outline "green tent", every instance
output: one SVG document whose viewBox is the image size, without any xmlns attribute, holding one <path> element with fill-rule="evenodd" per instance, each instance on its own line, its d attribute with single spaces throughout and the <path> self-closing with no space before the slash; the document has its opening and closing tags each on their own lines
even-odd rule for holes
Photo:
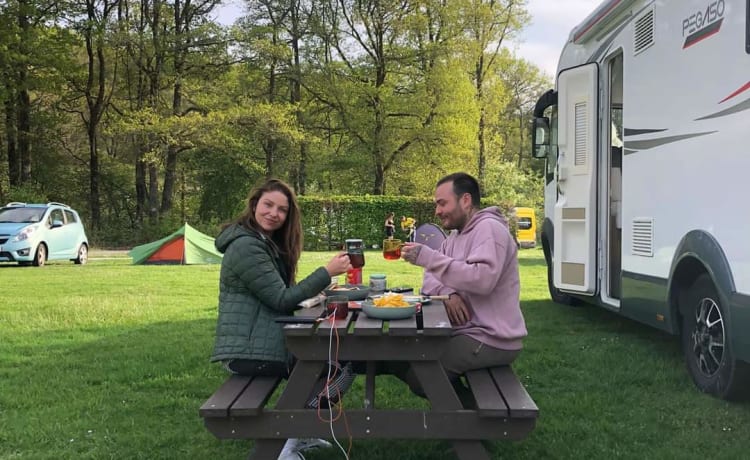
<svg viewBox="0 0 750 460">
<path fill-rule="evenodd" d="M 215 248 L 213 238 L 198 231 L 186 223 L 185 225 L 170 235 L 156 241 L 137 246 L 131 249 L 128 254 L 133 260 L 133 264 L 216 264 L 221 263 L 222 255 Z"/>
</svg>

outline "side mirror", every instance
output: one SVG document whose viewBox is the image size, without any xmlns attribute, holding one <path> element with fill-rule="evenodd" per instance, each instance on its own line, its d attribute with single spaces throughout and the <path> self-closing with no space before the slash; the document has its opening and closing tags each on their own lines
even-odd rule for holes
<svg viewBox="0 0 750 460">
<path fill-rule="evenodd" d="M 63 226 L 63 222 L 59 220 L 54 220 L 52 223 L 51 228 L 58 228 Z"/>
<path fill-rule="evenodd" d="M 533 119 L 532 133 L 532 156 L 535 158 L 546 158 L 550 149 L 549 150 L 550 142 L 550 137 L 549 118 L 545 117 L 537 117 Z"/>
</svg>

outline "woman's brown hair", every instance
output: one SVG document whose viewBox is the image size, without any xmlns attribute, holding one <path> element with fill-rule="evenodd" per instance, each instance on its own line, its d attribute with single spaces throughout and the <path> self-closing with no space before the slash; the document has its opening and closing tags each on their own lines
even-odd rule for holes
<svg viewBox="0 0 750 460">
<path fill-rule="evenodd" d="M 262 229 L 255 218 L 255 210 L 260 199 L 265 193 L 274 192 L 281 192 L 288 198 L 289 208 L 285 221 L 282 226 L 274 232 L 271 239 L 285 264 L 288 271 L 290 284 L 294 284 L 299 260 L 303 243 L 300 209 L 295 194 L 289 185 L 279 179 L 269 179 L 261 185 L 255 188 L 250 192 L 246 208 L 239 217 L 225 226 L 235 223 L 241 225 L 247 229 L 256 231 L 262 234 Z"/>
</svg>

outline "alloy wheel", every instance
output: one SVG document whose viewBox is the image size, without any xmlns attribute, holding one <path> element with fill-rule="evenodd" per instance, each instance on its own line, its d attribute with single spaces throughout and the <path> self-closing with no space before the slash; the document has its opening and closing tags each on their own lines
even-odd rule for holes
<svg viewBox="0 0 750 460">
<path fill-rule="evenodd" d="M 719 305 L 712 298 L 703 298 L 695 311 L 695 325 L 692 334 L 692 346 L 693 356 L 700 372 L 707 377 L 712 377 L 719 369 L 724 356 L 725 344 L 725 326 Z"/>
</svg>

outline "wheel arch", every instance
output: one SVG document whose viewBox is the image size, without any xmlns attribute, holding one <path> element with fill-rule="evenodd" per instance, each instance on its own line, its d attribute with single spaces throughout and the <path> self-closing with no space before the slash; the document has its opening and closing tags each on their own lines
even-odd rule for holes
<svg viewBox="0 0 750 460">
<path fill-rule="evenodd" d="M 736 290 L 733 276 L 727 257 L 717 240 L 710 234 L 702 230 L 693 230 L 685 235 L 681 240 L 676 249 L 671 266 L 667 289 L 672 331 L 680 332 L 682 311 L 680 311 L 681 297 L 700 275 L 707 273 L 711 279 L 725 308 L 730 331 L 732 330 L 731 311 L 731 294 Z"/>
</svg>

